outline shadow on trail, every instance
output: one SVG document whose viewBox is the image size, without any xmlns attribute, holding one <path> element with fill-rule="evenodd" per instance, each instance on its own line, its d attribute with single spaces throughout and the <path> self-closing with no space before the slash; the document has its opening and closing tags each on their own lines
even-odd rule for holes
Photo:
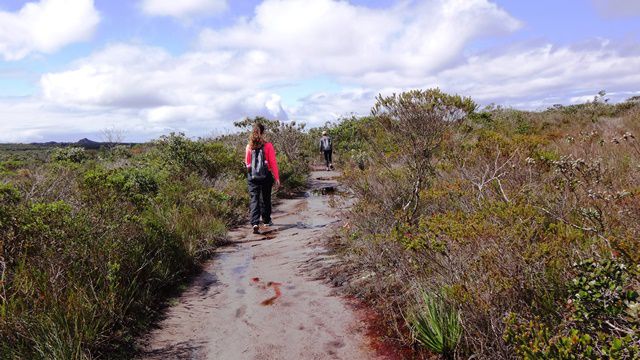
<svg viewBox="0 0 640 360">
<path fill-rule="evenodd" d="M 204 341 L 200 341 L 196 342 L 192 341 L 184 341 L 186 342 L 181 342 L 174 345 L 170 345 L 159 349 L 147 352 L 143 352 L 141 355 L 146 359 L 158 360 L 171 359 L 198 359 L 202 358 L 201 354 L 206 344 Z"/>
</svg>

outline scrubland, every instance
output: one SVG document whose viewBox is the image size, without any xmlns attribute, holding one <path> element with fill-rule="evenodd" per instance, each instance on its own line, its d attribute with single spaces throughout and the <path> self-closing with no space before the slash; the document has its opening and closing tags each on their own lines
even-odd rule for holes
<svg viewBox="0 0 640 360">
<path fill-rule="evenodd" d="M 242 161 L 248 130 L 254 121 L 264 122 L 278 150 L 285 197 L 305 188 L 309 163 L 318 152 L 316 142 L 322 129 L 332 134 L 343 182 L 353 200 L 333 249 L 342 257 L 341 276 L 349 274 L 348 290 L 379 312 L 387 337 L 398 345 L 413 348 L 415 358 L 481 359 L 636 359 L 640 357 L 640 302 L 640 104 L 637 99 L 609 105 L 602 93 L 587 103 L 531 112 L 495 106 L 480 108 L 470 99 L 433 89 L 377 98 L 370 116 L 348 118 L 315 129 L 256 118 L 235 123 L 243 133 L 196 141 L 175 133 L 146 144 L 105 147 L 95 152 L 71 147 L 2 154 L 0 164 L 0 354 L 7 359 L 78 359 L 131 357 L 133 339 L 153 322 L 161 307 L 226 238 L 226 230 L 245 221 L 248 201 Z"/>
<path fill-rule="evenodd" d="M 350 291 L 370 302 L 382 315 L 390 338 L 405 346 L 412 346 L 420 357 L 507 359 L 640 359 L 639 311 L 640 267 L 640 103 L 635 99 L 613 105 L 608 103 L 602 93 L 586 104 L 553 107 L 536 113 L 492 106 L 480 110 L 471 100 L 430 90 L 410 92 L 378 99 L 371 116 L 347 119 L 327 127 L 334 136 L 345 173 L 344 182 L 356 198 L 337 248 L 350 268 L 351 280 Z"/>
<path fill-rule="evenodd" d="M 135 337 L 147 328 L 167 301 L 226 238 L 227 229 L 245 221 L 248 204 L 244 163 L 244 150 L 247 134 L 243 132 L 222 138 L 192 140 L 181 134 L 171 134 L 149 143 L 132 146 L 108 146 L 94 152 L 77 147 L 39 148 L 22 153 L 19 146 L 8 146 L 0 166 L 0 359 L 62 359 L 129 358 L 135 354 L 132 347 Z M 289 150 L 279 154 L 284 193 L 294 192 L 306 183 L 307 159 L 303 156 L 294 158 L 301 132 L 297 127 L 271 122 L 271 131 L 285 133 L 276 140 L 276 147 Z"/>
</svg>

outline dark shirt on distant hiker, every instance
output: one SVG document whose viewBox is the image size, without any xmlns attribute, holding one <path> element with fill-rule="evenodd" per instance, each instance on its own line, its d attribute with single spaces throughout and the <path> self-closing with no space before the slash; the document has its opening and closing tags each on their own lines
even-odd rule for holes
<svg viewBox="0 0 640 360">
<path fill-rule="evenodd" d="M 325 135 L 321 137 L 320 142 L 320 151 L 323 152 L 326 164 L 327 169 L 328 168 L 332 166 L 332 141 L 330 137 Z"/>
</svg>

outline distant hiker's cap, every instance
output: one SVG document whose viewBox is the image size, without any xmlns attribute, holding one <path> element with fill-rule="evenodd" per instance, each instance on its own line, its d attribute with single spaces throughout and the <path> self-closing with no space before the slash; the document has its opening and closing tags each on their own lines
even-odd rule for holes
<svg viewBox="0 0 640 360">
<path fill-rule="evenodd" d="M 323 130 L 322 135 L 327 135 L 327 133 L 328 132 L 324 131 Z"/>
</svg>

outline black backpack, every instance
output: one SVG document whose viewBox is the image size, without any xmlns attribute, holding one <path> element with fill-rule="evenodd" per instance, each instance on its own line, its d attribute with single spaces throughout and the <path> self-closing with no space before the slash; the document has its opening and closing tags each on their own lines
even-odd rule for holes
<svg viewBox="0 0 640 360">
<path fill-rule="evenodd" d="M 265 181 L 268 177 L 268 169 L 265 157 L 264 146 L 256 149 L 252 149 L 251 158 L 251 166 L 249 172 L 249 180 L 253 182 L 261 182 Z"/>
</svg>

